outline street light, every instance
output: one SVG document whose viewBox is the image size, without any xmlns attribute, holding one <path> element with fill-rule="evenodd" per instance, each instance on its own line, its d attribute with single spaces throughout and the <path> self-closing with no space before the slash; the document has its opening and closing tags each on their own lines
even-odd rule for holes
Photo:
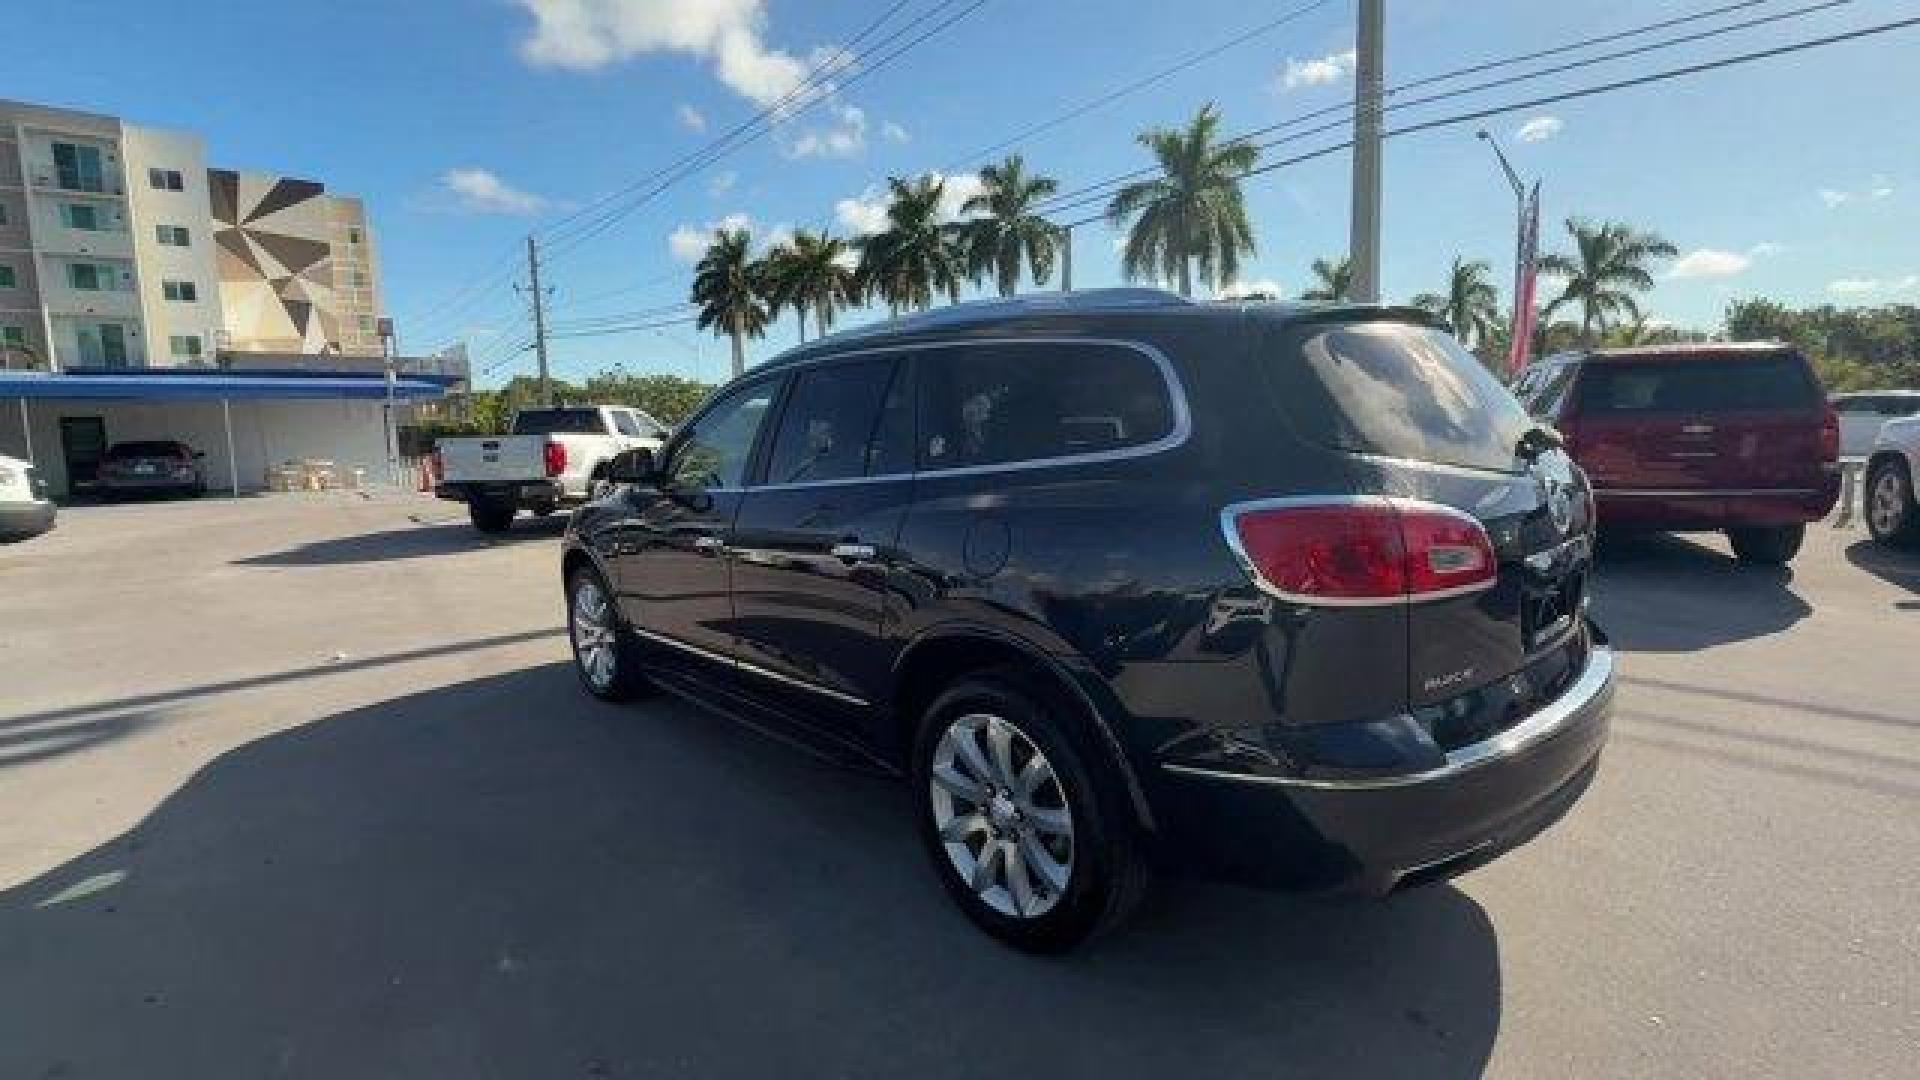
<svg viewBox="0 0 1920 1080">
<path fill-rule="evenodd" d="M 1530 191 L 1511 164 L 1498 142 L 1487 129 L 1479 129 L 1475 135 L 1491 148 L 1516 198 L 1516 242 L 1513 287 L 1513 314 L 1508 361 L 1509 375 L 1515 374 L 1524 366 L 1531 352 L 1534 314 L 1533 309 L 1534 276 L 1533 271 L 1538 239 L 1539 181 L 1535 179 Z"/>
</svg>

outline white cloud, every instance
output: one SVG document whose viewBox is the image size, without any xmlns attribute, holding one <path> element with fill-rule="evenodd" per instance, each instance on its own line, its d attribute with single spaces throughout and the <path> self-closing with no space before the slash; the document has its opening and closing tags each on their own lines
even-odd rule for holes
<svg viewBox="0 0 1920 1080">
<path fill-rule="evenodd" d="M 941 203 L 943 215 L 950 220 L 958 220 L 963 216 L 961 208 L 968 199 L 983 192 L 984 185 L 977 173 L 965 173 L 944 177 L 945 184 Z M 940 178 L 940 174 L 934 173 L 935 178 Z"/>
<path fill-rule="evenodd" d="M 710 178 L 708 182 L 708 192 L 716 198 L 723 195 L 732 189 L 738 182 L 739 174 L 732 170 L 724 170 Z"/>
<path fill-rule="evenodd" d="M 1343 52 L 1332 53 L 1322 57 L 1303 60 L 1289 58 L 1280 77 L 1280 89 L 1289 91 L 1300 88 L 1327 85 L 1342 81 L 1351 77 L 1355 67 L 1356 55 L 1354 50 L 1349 49 Z"/>
<path fill-rule="evenodd" d="M 769 46 L 764 39 L 766 19 L 764 0 L 517 0 L 535 19 L 531 32 L 520 44 L 521 55 L 531 64 L 582 70 L 596 69 L 621 60 L 657 52 L 683 53 L 708 61 L 723 84 L 758 105 L 769 106 L 798 87 L 808 72 L 807 62 L 786 51 Z"/>
<path fill-rule="evenodd" d="M 848 158 L 857 156 L 865 150 L 868 123 L 864 110 L 856 106 L 846 105 L 833 109 L 833 121 L 828 127 L 805 130 L 785 145 L 785 153 L 791 158 Z"/>
<path fill-rule="evenodd" d="M 676 109 L 676 117 L 683 126 L 695 132 L 705 132 L 707 125 L 707 120 L 703 113 L 689 104 L 681 103 Z"/>
<path fill-rule="evenodd" d="M 1880 174 L 1874 174 L 1865 189 L 1857 190 L 1822 188 L 1815 194 L 1829 211 L 1849 204 L 1870 203 L 1883 201 L 1895 194 L 1895 188 L 1889 178 Z"/>
<path fill-rule="evenodd" d="M 1765 258 L 1780 254 L 1788 250 L 1784 245 L 1773 242 L 1761 242 L 1752 246 L 1747 253 L 1751 258 Z"/>
<path fill-rule="evenodd" d="M 835 218 L 844 230 L 855 236 L 874 234 L 883 231 L 887 227 L 886 212 L 888 199 L 884 189 L 877 187 L 870 187 L 859 195 L 838 200 L 835 204 Z"/>
<path fill-rule="evenodd" d="M 892 121 L 885 121 L 881 128 L 881 136 L 891 142 L 904 144 L 909 141 L 910 137 L 906 129 L 899 123 Z"/>
<path fill-rule="evenodd" d="M 441 182 L 444 188 L 453 195 L 459 208 L 473 213 L 515 215 L 530 215 L 538 213 L 547 206 L 547 200 L 540 196 L 512 187 L 489 170 L 475 167 L 463 167 L 449 170 L 442 175 Z"/>
<path fill-rule="evenodd" d="M 1272 279 L 1257 279 L 1230 283 L 1217 293 L 1219 299 L 1233 299 L 1258 294 L 1277 299 L 1284 295 L 1280 284 Z"/>
<path fill-rule="evenodd" d="M 1737 252 L 1707 248 L 1702 248 L 1686 253 L 1673 264 L 1667 275 L 1671 279 L 1723 278 L 1737 275 L 1747 270 L 1752 262 L 1751 256 Z"/>
<path fill-rule="evenodd" d="M 680 224 L 667 236 L 667 246 L 670 257 L 679 263 L 690 264 L 697 263 L 712 243 L 715 231 L 725 230 L 730 231 L 743 229 L 752 234 L 756 231 L 755 223 L 750 215 L 743 212 L 735 212 L 701 226 L 690 224 Z"/>
<path fill-rule="evenodd" d="M 1564 127 L 1564 123 L 1559 117 L 1551 115 L 1541 115 L 1529 119 L 1515 131 L 1515 136 L 1520 142 L 1535 143 L 1545 141 L 1560 133 Z"/>
<path fill-rule="evenodd" d="M 1828 283 L 1827 289 L 1830 293 L 1840 296 L 1855 296 L 1878 292 L 1883 288 L 1883 282 L 1877 279 L 1838 279 Z"/>
</svg>

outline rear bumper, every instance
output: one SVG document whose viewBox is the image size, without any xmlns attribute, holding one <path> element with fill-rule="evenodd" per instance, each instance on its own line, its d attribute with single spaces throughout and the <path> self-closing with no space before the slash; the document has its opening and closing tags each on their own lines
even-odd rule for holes
<svg viewBox="0 0 1920 1080">
<path fill-rule="evenodd" d="M 1595 491 L 1599 521 L 1604 525 L 1680 530 L 1791 525 L 1820 520 L 1829 514 L 1838 500 L 1842 478 L 1836 471 L 1816 487 L 1792 489 L 1733 489 L 1681 490 L 1600 488 Z"/>
<path fill-rule="evenodd" d="M 23 539 L 46 532 L 54 526 L 57 512 L 55 504 L 46 500 L 22 502 L 0 502 L 0 539 Z"/>
<path fill-rule="evenodd" d="M 1446 754 L 1444 762 L 1419 771 L 1351 779 L 1306 779 L 1164 764 L 1155 778 L 1153 800 L 1163 826 L 1166 859 L 1178 869 L 1255 884 L 1374 894 L 1449 877 L 1484 863 L 1528 840 L 1571 808 L 1595 773 L 1609 727 L 1616 668 L 1611 650 L 1596 643 L 1582 672 L 1561 695 L 1511 729 Z"/>
<path fill-rule="evenodd" d="M 441 499 L 470 503 L 477 498 L 514 500 L 518 506 L 529 506 L 546 502 L 558 503 L 567 500 L 567 495 L 562 485 L 556 480 L 494 483 L 479 482 L 469 483 L 437 483 L 434 488 L 434 494 Z"/>
<path fill-rule="evenodd" d="M 167 474 L 155 474 L 148 476 L 124 476 L 102 477 L 97 484 L 98 490 L 104 493 L 142 493 L 160 491 L 184 491 L 195 490 L 203 485 L 199 475 L 178 476 Z"/>
</svg>

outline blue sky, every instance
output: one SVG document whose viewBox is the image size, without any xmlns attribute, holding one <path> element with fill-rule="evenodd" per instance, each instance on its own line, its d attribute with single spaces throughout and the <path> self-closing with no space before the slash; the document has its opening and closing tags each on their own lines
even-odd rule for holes
<svg viewBox="0 0 1920 1080">
<path fill-rule="evenodd" d="M 892 4 L 892 0 L 442 0 L 163 4 L 142 1 L 90 5 L 85 63 L 74 53 L 79 14 L 52 7 L 38 21 L 13 22 L 1 94 L 202 132 L 214 163 L 309 176 L 368 200 L 382 257 L 386 298 L 409 352 L 463 334 L 498 379 L 533 366 L 510 349 L 526 332 L 508 268 L 525 236 L 701 146 L 766 103 Z M 1907 134 L 1907 104 L 1920 96 L 1920 28 L 1655 86 L 1489 120 L 1523 173 L 1544 177 L 1548 249 L 1568 214 L 1622 219 L 1664 234 L 1683 250 L 1645 306 L 1660 320 L 1711 328 L 1729 298 L 1760 293 L 1796 303 L 1920 301 L 1920 145 Z M 850 232 L 871 214 L 870 195 L 886 176 L 979 165 L 973 153 L 1115 87 L 1307 4 L 1143 0 L 991 1 L 888 66 L 868 72 L 763 138 L 688 178 L 588 240 L 556 247 L 547 273 L 560 326 L 683 301 L 696 238 L 718 221 L 747 220 L 763 236 L 798 225 Z M 1351 94 L 1352 3 L 1330 0 L 1280 27 L 1017 147 L 1067 189 L 1143 165 L 1133 133 L 1217 101 L 1232 132 L 1280 121 Z M 1390 141 L 1386 153 L 1383 279 L 1390 299 L 1438 288 L 1454 254 L 1490 260 L 1503 283 L 1510 272 L 1513 203 L 1491 157 L 1466 126 Z M 1550 5 L 1524 0 L 1388 0 L 1388 84 L 1716 6 L 1725 0 L 1645 0 Z M 1250 180 L 1246 190 L 1260 248 L 1243 277 L 1296 293 L 1313 258 L 1346 249 L 1348 162 L 1339 154 Z M 1410 121 L 1913 15 L 1912 2 L 1860 1 L 1710 41 L 1395 115 Z M 724 373 L 726 344 L 680 328 L 555 341 L 555 371 L 575 378 L 612 365 L 714 377 Z M 1076 233 L 1076 286 L 1118 283 L 1113 231 L 1097 224 Z M 752 349 L 756 359 L 793 343 L 791 317 Z M 1803 6 L 1792 1 L 1760 4 L 1720 22 Z M 889 28 L 940 3 L 910 0 Z"/>
</svg>

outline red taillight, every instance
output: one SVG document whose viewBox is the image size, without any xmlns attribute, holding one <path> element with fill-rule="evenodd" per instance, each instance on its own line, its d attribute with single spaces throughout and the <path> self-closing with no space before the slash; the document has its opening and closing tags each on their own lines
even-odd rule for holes
<svg viewBox="0 0 1920 1080">
<path fill-rule="evenodd" d="M 445 475 L 443 454 L 439 448 L 435 447 L 429 454 L 429 475 L 433 482 L 437 483 L 443 481 Z"/>
<path fill-rule="evenodd" d="M 1824 410 L 1820 438 L 1820 452 L 1823 461 L 1831 463 L 1838 461 L 1841 443 L 1839 418 L 1834 408 L 1829 404 Z"/>
<path fill-rule="evenodd" d="M 545 444 L 544 449 L 545 474 L 550 477 L 558 476 L 565 472 L 567 464 L 567 451 L 564 443 L 550 441 Z"/>
<path fill-rule="evenodd" d="M 1250 504 L 1228 510 L 1230 539 L 1262 587 L 1282 597 L 1306 603 L 1347 604 L 1393 602 L 1450 595 L 1486 587 L 1496 579 L 1497 565 L 1488 534 L 1476 519 L 1445 506 L 1419 501 L 1366 498 L 1352 501 Z"/>
</svg>

